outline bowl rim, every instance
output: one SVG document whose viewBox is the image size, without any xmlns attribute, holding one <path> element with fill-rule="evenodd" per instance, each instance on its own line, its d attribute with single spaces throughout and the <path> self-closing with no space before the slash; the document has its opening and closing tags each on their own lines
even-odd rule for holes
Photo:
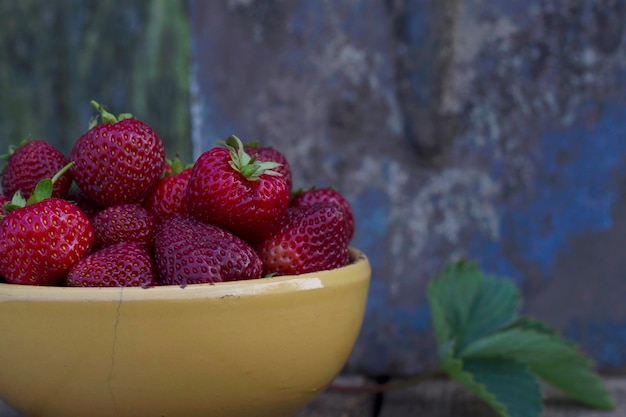
<svg viewBox="0 0 626 417">
<path fill-rule="evenodd" d="M 371 270 L 367 256 L 359 250 L 351 247 L 350 252 L 351 261 L 348 265 L 331 270 L 327 270 L 296 275 L 278 276 L 248 280 L 234 281 L 205 284 L 192 284 L 184 286 L 174 285 L 160 285 L 147 288 L 137 287 L 85 287 L 41 286 L 0 283 L 0 302 L 15 300 L 32 301 L 75 301 L 79 302 L 92 301 L 127 301 L 170 300 L 196 298 L 211 299 L 209 298 L 248 297 L 254 297 L 274 293 L 287 293 L 295 291 L 310 290 L 354 284 L 365 279 L 369 282 Z M 337 274 L 342 275 L 341 279 L 334 279 Z"/>
</svg>

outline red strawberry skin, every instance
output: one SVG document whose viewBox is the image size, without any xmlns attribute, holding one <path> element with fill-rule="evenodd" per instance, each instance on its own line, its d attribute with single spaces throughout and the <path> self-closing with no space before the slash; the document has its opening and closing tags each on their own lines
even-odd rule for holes
<svg viewBox="0 0 626 417">
<path fill-rule="evenodd" d="M 290 195 L 287 183 L 282 176 L 261 175 L 258 181 L 251 181 L 232 168 L 229 164 L 231 158 L 227 149 L 217 147 L 203 153 L 195 162 L 187 187 L 185 201 L 187 213 L 199 220 L 228 230 L 251 244 L 260 241 L 277 226 L 278 221 L 288 206 Z"/>
<path fill-rule="evenodd" d="M 319 203 L 308 206 L 288 208 L 282 219 L 278 229 L 274 232 L 258 246 L 257 250 L 264 266 L 263 274 L 294 275 L 337 268 L 349 264 L 349 249 L 346 234 L 345 212 L 335 204 L 327 203 Z"/>
<path fill-rule="evenodd" d="M 2 186 L 3 194 L 10 199 L 19 189 L 24 198 L 28 199 L 38 182 L 46 178 L 51 178 L 65 166 L 68 162 L 67 158 L 60 151 L 50 144 L 42 140 L 33 140 L 19 146 L 9 158 L 2 174 Z M 66 172 L 53 184 L 52 196 L 58 198 L 66 198 L 72 181 L 71 172 Z"/>
<path fill-rule="evenodd" d="M 92 219 L 98 212 L 104 209 L 96 203 L 92 201 L 83 194 L 79 189 L 75 188 L 71 188 L 65 200 L 67 200 L 75 204 L 82 212 L 86 214 L 88 218 Z"/>
<path fill-rule="evenodd" d="M 153 243 L 153 239 L 156 233 L 158 224 L 158 220 L 155 215 L 143 206 L 136 204 L 122 204 L 108 207 L 95 214 L 92 219 L 92 223 L 95 233 L 94 251 L 100 249 L 122 242 L 134 242 L 139 244 L 146 249 L 151 250 Z"/>
<path fill-rule="evenodd" d="M 96 251 L 81 259 L 72 267 L 67 276 L 67 286 L 74 287 L 151 287 L 157 285 L 157 273 L 155 265 L 150 253 L 146 248 L 134 242 L 122 242 Z"/>
<path fill-rule="evenodd" d="M 336 190 L 332 188 L 313 188 L 298 193 L 291 199 L 290 206 L 295 207 L 307 206 L 323 202 L 333 203 L 338 205 L 345 211 L 346 217 L 346 230 L 348 242 L 352 239 L 355 231 L 355 222 L 351 206 L 345 197 Z"/>
<path fill-rule="evenodd" d="M 0 224 L 0 273 L 8 283 L 16 284 L 49 285 L 57 284 L 63 280 L 73 265 L 90 252 L 94 241 L 94 232 L 88 217 L 73 204 L 61 199 L 51 198 L 10 212 Z"/>
<path fill-rule="evenodd" d="M 163 221 L 160 225 L 155 240 L 155 258 L 159 274 L 159 280 L 162 285 L 178 285 L 183 286 L 190 284 L 211 283 L 261 278 L 263 266 L 259 257 L 252 247 L 236 236 L 220 228 L 203 223 L 190 217 L 182 216 L 174 216 Z"/>
<path fill-rule="evenodd" d="M 267 147 L 246 146 L 245 149 L 250 155 L 257 155 L 258 160 L 266 162 L 275 162 L 281 164 L 273 170 L 281 174 L 287 183 L 290 192 L 292 188 L 292 172 L 288 160 L 284 154 L 272 147 L 265 146 Z"/>
<path fill-rule="evenodd" d="M 163 142 L 149 126 L 133 117 L 114 123 L 106 123 L 95 126 L 82 135 L 76 142 L 68 158 L 76 163 L 71 170 L 75 182 L 87 198 L 104 207 L 140 202 L 159 179 L 165 165 L 165 148 Z"/>
<path fill-rule="evenodd" d="M 144 199 L 143 205 L 154 214 L 160 221 L 175 215 L 182 215 L 186 213 L 184 202 L 187 184 L 191 175 L 192 169 L 188 168 L 177 174 L 164 176 L 151 191 L 149 195 Z"/>
</svg>

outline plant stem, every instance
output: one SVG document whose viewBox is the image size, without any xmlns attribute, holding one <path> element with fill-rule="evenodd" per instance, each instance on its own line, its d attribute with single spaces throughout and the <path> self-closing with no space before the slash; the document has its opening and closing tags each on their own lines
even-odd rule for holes
<svg viewBox="0 0 626 417">
<path fill-rule="evenodd" d="M 419 374 L 402 379 L 388 382 L 383 384 L 359 386 L 351 385 L 344 385 L 333 383 L 329 388 L 330 391 L 353 394 L 373 394 L 387 392 L 393 390 L 407 388 L 418 384 L 427 380 L 446 375 L 445 371 L 441 369 L 437 369 L 426 373 Z"/>
</svg>

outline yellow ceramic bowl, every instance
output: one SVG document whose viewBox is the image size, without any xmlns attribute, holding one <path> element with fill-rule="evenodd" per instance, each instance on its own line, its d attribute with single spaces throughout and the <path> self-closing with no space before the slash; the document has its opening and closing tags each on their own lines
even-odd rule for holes
<svg viewBox="0 0 626 417">
<path fill-rule="evenodd" d="M 351 250 L 353 261 L 350 265 L 331 271 L 211 285 L 167 286 L 151 288 L 85 288 L 37 287 L 0 284 L 0 398 L 24 416 L 53 417 L 177 417 L 244 417 L 278 417 L 291 415 L 323 391 L 341 370 L 350 354 L 362 325 L 370 276 L 370 266 L 365 256 L 357 250 Z"/>
</svg>

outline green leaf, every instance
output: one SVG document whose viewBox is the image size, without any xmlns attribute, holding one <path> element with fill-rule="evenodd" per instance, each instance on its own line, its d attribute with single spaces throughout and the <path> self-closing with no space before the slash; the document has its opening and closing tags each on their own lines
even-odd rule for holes
<svg viewBox="0 0 626 417">
<path fill-rule="evenodd" d="M 501 416 L 538 416 L 542 409 L 536 403 L 542 399 L 538 386 L 538 378 L 555 387 L 584 404 L 601 409 L 610 409 L 616 406 L 600 378 L 593 371 L 593 362 L 582 353 L 574 343 L 560 336 L 557 331 L 541 322 L 516 316 L 520 306 L 520 298 L 517 290 L 511 281 L 484 275 L 474 263 L 460 261 L 451 264 L 431 280 L 428 290 L 428 296 L 440 365 L 444 371 L 494 408 Z"/>
<path fill-rule="evenodd" d="M 22 208 L 26 205 L 26 201 L 23 197 L 20 190 L 17 190 L 13 196 L 12 197 L 11 201 L 4 204 L 2 208 L 4 212 L 9 213 L 20 208 Z"/>
<path fill-rule="evenodd" d="M 32 205 L 50 197 L 52 195 L 53 185 L 53 180 L 50 178 L 45 178 L 38 182 L 34 190 L 31 194 L 26 204 L 27 205 Z"/>
<path fill-rule="evenodd" d="M 548 363 L 555 360 L 564 360 L 569 363 L 584 364 L 590 363 L 589 359 L 580 354 L 573 343 L 566 341 L 555 333 L 544 333 L 531 328 L 521 328 L 514 325 L 504 330 L 484 337 L 472 343 L 456 354 L 461 358 L 469 358 L 501 356 L 515 359 L 527 364 L 539 364 Z"/>
<path fill-rule="evenodd" d="M 514 321 L 520 305 L 518 292 L 514 284 L 510 281 L 484 275 L 476 264 L 462 260 L 451 264 L 440 274 L 431 281 L 428 290 L 429 305 L 438 304 L 431 312 L 437 340 L 440 344 L 446 342 L 441 338 L 447 338 L 446 334 L 453 334 L 456 341 L 456 350 L 461 350 L 466 346 L 476 340 L 508 325 Z M 449 330 L 443 329 L 444 324 Z"/>
<path fill-rule="evenodd" d="M 442 367 L 449 375 L 453 379 L 460 383 L 466 389 L 488 404 L 502 417 L 539 417 L 543 410 L 542 396 L 539 384 L 530 371 L 522 364 L 513 360 L 502 358 L 487 358 L 462 360 L 454 358 L 448 358 L 441 363 Z"/>
<path fill-rule="evenodd" d="M 569 340 L 562 338 L 556 330 L 541 322 L 525 318 L 513 324 L 510 328 L 537 332 L 547 338 L 545 349 L 534 354 L 528 353 L 519 356 L 529 367 L 532 372 L 547 383 L 580 402 L 591 407 L 602 409 L 613 409 L 617 406 L 606 388 L 602 380 L 594 371 L 594 363 L 580 351 L 576 344 Z"/>
<path fill-rule="evenodd" d="M 536 331 L 540 333 L 551 335 L 558 336 L 559 332 L 555 329 L 552 328 L 543 322 L 526 317 L 522 317 L 510 324 L 509 328 L 516 328 L 528 330 L 532 330 Z M 566 339 L 563 340 L 573 345 L 575 345 L 574 343 Z"/>
<path fill-rule="evenodd" d="M 601 409 L 613 409 L 615 405 L 604 385 L 602 380 L 594 373 L 592 361 L 587 357 L 571 342 L 560 337 L 555 331 L 540 323 L 535 323 L 529 326 L 530 322 L 526 321 L 522 326 L 513 326 L 509 329 L 486 337 L 471 344 L 457 355 L 462 358 L 478 358 L 501 357 L 516 360 L 526 365 L 538 377 L 584 404 Z"/>
</svg>

